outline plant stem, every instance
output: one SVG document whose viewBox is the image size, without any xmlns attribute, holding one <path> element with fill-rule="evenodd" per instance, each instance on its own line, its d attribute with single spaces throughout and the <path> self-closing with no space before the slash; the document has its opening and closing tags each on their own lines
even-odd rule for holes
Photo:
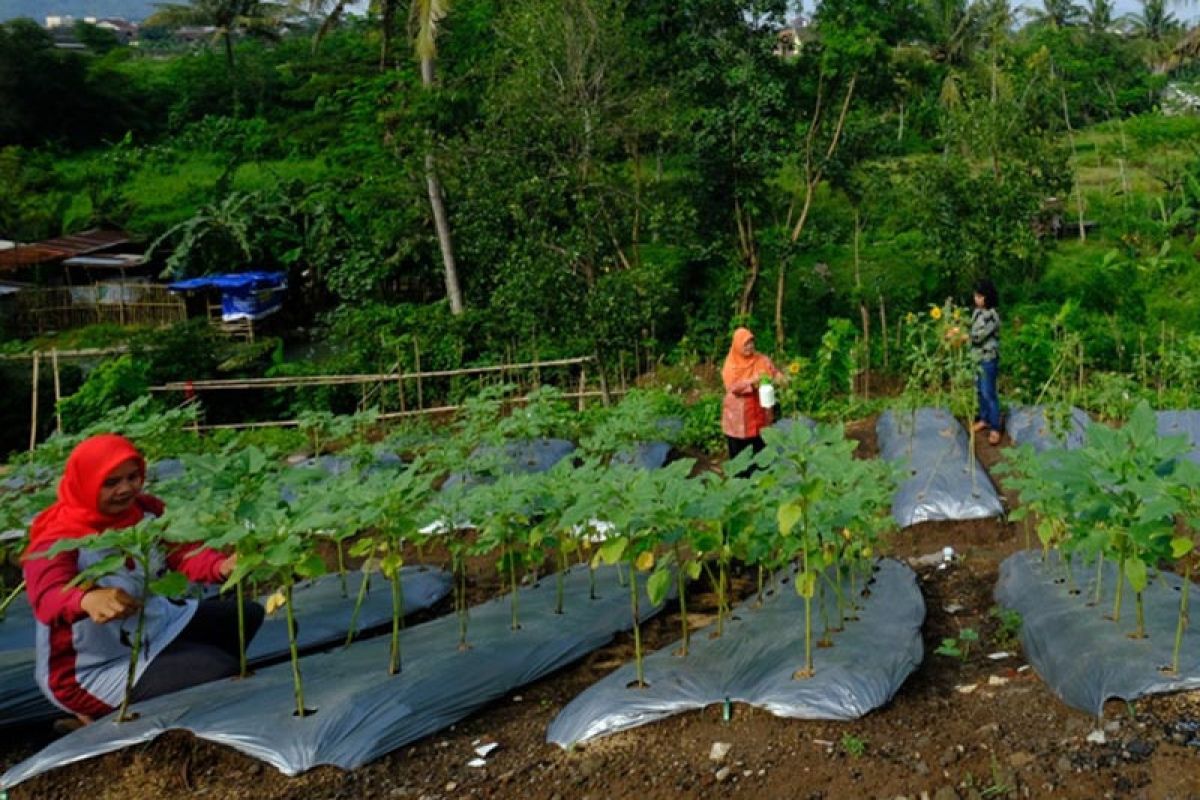
<svg viewBox="0 0 1200 800">
<path fill-rule="evenodd" d="M 403 604 L 400 573 L 398 567 L 388 579 L 391 585 L 392 605 L 392 624 L 389 663 L 389 675 L 395 675 L 399 673 L 401 668 L 400 622 L 403 616 Z"/>
<path fill-rule="evenodd" d="M 683 561 L 681 558 L 679 544 L 675 542 L 674 547 L 676 562 L 676 570 L 677 592 L 680 604 L 681 628 L 681 637 L 682 643 L 680 655 L 687 657 L 689 651 L 690 637 L 687 612 L 686 591 L 686 572 Z"/>
<path fill-rule="evenodd" d="M 23 580 L 8 594 L 0 604 L 0 622 L 4 619 L 7 611 L 10 606 L 25 588 L 25 581 Z"/>
<path fill-rule="evenodd" d="M 466 572 L 465 563 L 461 554 L 457 554 L 455 558 L 457 562 L 456 598 L 457 602 L 456 610 L 458 615 L 460 640 L 458 646 L 460 650 L 468 649 L 467 637 L 468 621 L 468 611 L 466 595 Z"/>
<path fill-rule="evenodd" d="M 510 546 L 507 550 L 507 556 L 510 576 L 511 594 L 511 623 L 510 628 L 514 631 L 520 628 L 518 617 L 519 598 L 517 577 L 515 565 L 515 555 Z"/>
<path fill-rule="evenodd" d="M 1188 615 L 1191 563 L 1189 559 L 1185 565 L 1185 570 L 1181 594 L 1179 612 L 1173 654 L 1171 671 L 1178 674 L 1180 653 L 1184 632 L 1189 623 Z"/>
<path fill-rule="evenodd" d="M 630 568 L 630 579 L 629 583 L 632 614 L 635 655 L 636 683 L 639 688 L 645 687 L 643 666 L 640 627 L 639 601 L 637 589 L 636 569 L 631 563 Z"/>
<path fill-rule="evenodd" d="M 760 563 L 757 567 L 757 593 L 756 606 L 761 607 L 764 600 L 763 592 L 764 576 L 764 566 Z"/>
<path fill-rule="evenodd" d="M 556 602 L 555 613 L 559 615 L 563 614 L 565 573 L 567 569 L 567 561 L 564 547 L 565 539 L 561 536 L 558 541 L 558 570 L 556 578 Z"/>
<path fill-rule="evenodd" d="M 727 564 L 723 556 L 718 563 L 717 594 L 718 607 L 717 628 L 716 634 L 719 638 L 723 634 L 723 625 L 726 615 L 726 595 L 727 573 Z"/>
<path fill-rule="evenodd" d="M 344 560 L 343 543 L 339 538 L 336 543 L 337 566 L 339 574 L 341 590 L 341 594 L 343 598 L 348 598 L 348 591 L 346 571 Z"/>
<path fill-rule="evenodd" d="M 619 585 L 623 587 L 626 586 L 626 581 L 625 576 L 622 570 L 622 566 L 619 561 L 615 566 L 617 573 Z"/>
<path fill-rule="evenodd" d="M 589 573 L 589 599 L 593 601 L 597 599 L 596 592 L 595 569 L 589 561 L 588 567 Z"/>
<path fill-rule="evenodd" d="M 302 680 L 299 663 L 299 656 L 296 635 L 296 628 L 292 598 L 292 585 L 290 581 L 284 588 L 287 626 L 296 704 L 296 716 L 302 718 L 307 714 L 304 701 Z"/>
<path fill-rule="evenodd" d="M 235 585 L 236 593 L 239 652 L 239 677 L 245 679 L 248 675 L 248 668 L 246 650 L 244 591 L 243 581 L 239 580 Z"/>
<path fill-rule="evenodd" d="M 1146 638 L 1144 615 L 1144 611 L 1143 592 L 1137 591 L 1135 595 L 1136 623 L 1136 630 L 1133 638 L 1139 639 Z"/>
<path fill-rule="evenodd" d="M 357 595 L 355 604 L 350 621 L 346 640 L 344 646 L 348 648 L 357 634 L 357 625 L 363 603 L 366 595 L 369 589 L 370 573 L 364 570 L 363 575 Z"/>
<path fill-rule="evenodd" d="M 143 593 L 142 603 L 139 608 L 136 628 L 131 648 L 124 695 L 119 711 L 117 722 L 121 723 L 133 719 L 128 712 L 132 694 L 136 680 L 137 666 L 141 656 L 142 644 L 146 612 L 146 602 L 148 598 L 148 587 Z M 148 563 L 142 563 L 143 580 L 148 582 L 149 568 Z"/>
<path fill-rule="evenodd" d="M 1094 597 L 1094 604 L 1098 606 L 1102 598 L 1103 575 L 1104 555 L 1101 551 L 1097 559 L 1096 582 Z"/>
<path fill-rule="evenodd" d="M 1125 556 L 1122 552 L 1118 563 L 1117 574 L 1117 584 L 1112 618 L 1114 622 L 1119 622 L 1120 617 L 1124 580 L 1124 570 Z"/>
</svg>

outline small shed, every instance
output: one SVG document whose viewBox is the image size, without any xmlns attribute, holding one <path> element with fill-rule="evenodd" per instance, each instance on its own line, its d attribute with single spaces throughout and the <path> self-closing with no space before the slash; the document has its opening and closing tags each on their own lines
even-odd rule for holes
<svg viewBox="0 0 1200 800">
<path fill-rule="evenodd" d="M 217 322 L 217 312 L 222 327 L 232 332 L 233 327 L 246 332 L 253 338 L 253 324 L 279 311 L 282 307 L 284 294 L 287 288 L 286 273 L 254 271 L 238 273 L 216 274 L 174 282 L 168 285 L 169 290 L 191 297 L 199 297 L 209 301 L 206 305 L 206 313 Z M 214 303 L 210 300 L 219 294 L 219 303 Z"/>
</svg>

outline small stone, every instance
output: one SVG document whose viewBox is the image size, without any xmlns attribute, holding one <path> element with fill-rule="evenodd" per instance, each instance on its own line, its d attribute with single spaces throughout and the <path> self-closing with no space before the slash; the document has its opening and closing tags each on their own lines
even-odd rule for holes
<svg viewBox="0 0 1200 800">
<path fill-rule="evenodd" d="M 1144 740 L 1137 739 L 1131 741 L 1125 746 L 1124 751 L 1127 756 L 1136 759 L 1143 759 L 1149 757 L 1155 749 L 1153 744 Z"/>
<path fill-rule="evenodd" d="M 1001 686 L 1005 685 L 1009 682 L 1008 678 L 993 675 L 989 677 L 988 682 L 988 686 Z"/>
<path fill-rule="evenodd" d="M 452 781 L 445 783 L 444 790 L 450 792 L 454 791 L 457 787 L 457 782 Z"/>
<path fill-rule="evenodd" d="M 1104 731 L 1107 733 L 1115 733 L 1119 732 L 1121 725 L 1120 721 L 1115 719 L 1108 722 L 1104 725 Z"/>
<path fill-rule="evenodd" d="M 752 770 L 747 769 L 743 771 L 743 777 L 750 777 L 754 774 Z"/>
<path fill-rule="evenodd" d="M 512 699 L 514 703 L 515 702 L 518 703 L 523 701 L 523 696 L 519 695 L 515 695 Z"/>
<path fill-rule="evenodd" d="M 961 694 L 971 694 L 978 688 L 978 684 L 961 684 L 955 686 L 955 691 Z"/>
<path fill-rule="evenodd" d="M 1069 773 L 1073 770 L 1073 766 L 1070 760 L 1065 756 L 1060 756 L 1055 763 L 1056 770 L 1061 773 Z"/>
<path fill-rule="evenodd" d="M 1016 769 L 1020 769 L 1028 765 L 1036 759 L 1032 754 L 1024 752 L 1017 752 L 1010 755 L 1009 760 L 1010 765 Z"/>
<path fill-rule="evenodd" d="M 965 606 L 961 604 L 957 603 L 950 603 L 944 607 L 945 612 L 949 614 L 953 615 L 965 610 Z"/>
<path fill-rule="evenodd" d="M 709 758 L 715 762 L 721 762 L 726 758 L 732 748 L 732 744 L 727 742 L 713 742 L 710 749 Z"/>
<path fill-rule="evenodd" d="M 977 729 L 976 734 L 980 736 L 992 735 L 993 736 L 998 735 L 1000 731 L 1000 727 L 998 723 L 988 723 Z"/>
<path fill-rule="evenodd" d="M 1100 745 L 1106 744 L 1107 738 L 1104 730 L 1096 729 L 1087 735 L 1086 740 L 1088 743 Z"/>
<path fill-rule="evenodd" d="M 715 774 L 715 778 L 717 782 L 723 782 L 729 778 L 733 771 L 728 767 L 721 767 Z"/>
<path fill-rule="evenodd" d="M 933 800 L 960 800 L 960 796 L 954 788 L 950 786 L 942 786 L 937 790 L 933 796 Z"/>
</svg>

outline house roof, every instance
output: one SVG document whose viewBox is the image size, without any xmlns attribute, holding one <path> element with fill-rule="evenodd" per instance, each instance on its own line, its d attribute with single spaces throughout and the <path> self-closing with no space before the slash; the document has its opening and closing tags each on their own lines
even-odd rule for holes
<svg viewBox="0 0 1200 800">
<path fill-rule="evenodd" d="M 28 244 L 19 244 L 12 248 L 0 251 L 0 272 L 46 263 L 55 262 L 103 250 L 130 242 L 130 237 L 126 232 L 94 229 L 77 234 L 55 238 Z"/>
</svg>

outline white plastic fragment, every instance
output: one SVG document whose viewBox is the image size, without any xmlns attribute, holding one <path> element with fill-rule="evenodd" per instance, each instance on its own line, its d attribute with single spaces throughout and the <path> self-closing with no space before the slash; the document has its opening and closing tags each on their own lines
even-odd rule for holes
<svg viewBox="0 0 1200 800">
<path fill-rule="evenodd" d="M 1097 729 L 1090 732 L 1086 738 L 1087 743 L 1102 745 L 1106 743 L 1107 739 L 1105 732 L 1101 729 Z"/>
<path fill-rule="evenodd" d="M 965 610 L 966 607 L 958 603 L 951 603 L 943 607 L 945 612 L 949 614 L 953 615 Z"/>
<path fill-rule="evenodd" d="M 709 755 L 711 761 L 720 762 L 724 760 L 732 748 L 732 744 L 725 742 L 713 742 Z"/>
<path fill-rule="evenodd" d="M 1004 660 L 1012 657 L 1012 654 L 1005 651 L 999 651 L 997 652 L 991 653 L 987 656 L 990 660 L 997 661 Z"/>
<path fill-rule="evenodd" d="M 487 763 L 485 759 L 481 758 L 474 758 L 467 762 L 467 766 L 474 768 L 481 768 L 485 767 Z"/>
<path fill-rule="evenodd" d="M 486 758 L 499 747 L 499 743 L 495 742 L 489 742 L 489 743 L 478 746 L 474 748 L 474 752 L 481 758 Z"/>
<path fill-rule="evenodd" d="M 994 675 L 989 677 L 988 682 L 988 686 L 1001 686 L 1006 685 L 1009 681 L 1009 679 L 1004 677 Z"/>
<path fill-rule="evenodd" d="M 961 684 L 955 686 L 955 691 L 961 694 L 971 694 L 978 688 L 978 684 Z"/>
</svg>

